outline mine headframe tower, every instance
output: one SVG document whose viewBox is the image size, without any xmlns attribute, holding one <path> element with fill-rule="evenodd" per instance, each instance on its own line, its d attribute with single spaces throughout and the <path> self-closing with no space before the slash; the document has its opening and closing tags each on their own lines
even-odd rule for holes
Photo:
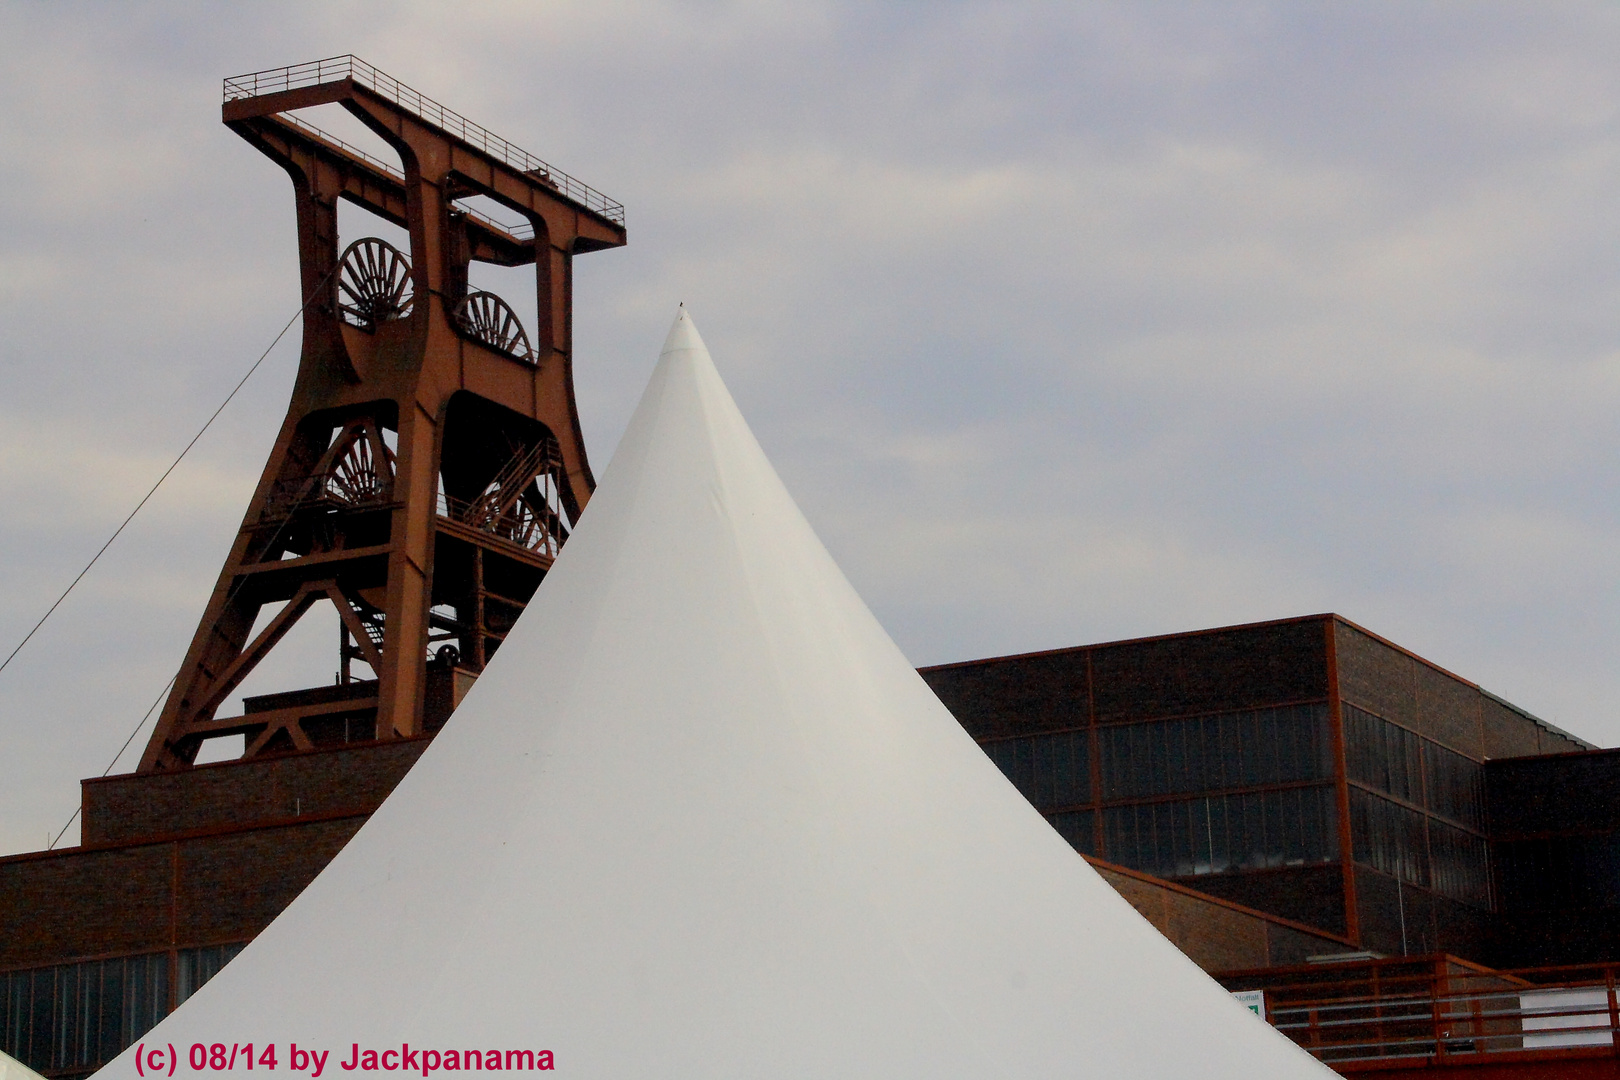
<svg viewBox="0 0 1620 1080">
<path fill-rule="evenodd" d="M 247 756 L 426 735 L 442 724 L 532 595 L 595 487 L 578 424 L 571 373 L 571 258 L 576 254 L 625 244 L 624 207 L 350 55 L 224 80 L 223 122 L 285 169 L 294 184 L 304 311 L 302 356 L 288 413 L 139 768 L 144 772 L 189 768 L 208 738 L 243 734 Z M 321 601 L 333 603 L 342 621 L 336 684 L 250 698 L 240 716 L 218 717 L 220 708 L 301 616 Z M 532 339 L 505 300 L 468 287 L 472 262 L 535 267 L 537 318 Z M 336 102 L 397 151 L 402 171 L 311 126 L 292 111 Z M 339 249 L 337 200 L 345 198 L 408 231 L 409 253 L 375 237 Z M 482 195 L 527 224 L 505 226 L 467 201 Z M 254 633 L 264 608 L 285 603 Z M 370 667 L 373 678 L 356 678 L 356 660 Z"/>
</svg>

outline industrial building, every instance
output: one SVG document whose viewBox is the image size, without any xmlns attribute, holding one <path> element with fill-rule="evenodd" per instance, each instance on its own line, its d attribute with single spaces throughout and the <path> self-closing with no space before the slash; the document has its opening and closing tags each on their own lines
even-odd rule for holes
<svg viewBox="0 0 1620 1080">
<path fill-rule="evenodd" d="M 1323 615 L 1255 625 L 925 668 L 924 677 L 1002 769 L 1079 852 L 1340 935 L 1386 956 L 1447 953 L 1498 968 L 1614 960 L 1620 885 L 1620 752 L 1598 749 L 1336 615 Z"/>
</svg>

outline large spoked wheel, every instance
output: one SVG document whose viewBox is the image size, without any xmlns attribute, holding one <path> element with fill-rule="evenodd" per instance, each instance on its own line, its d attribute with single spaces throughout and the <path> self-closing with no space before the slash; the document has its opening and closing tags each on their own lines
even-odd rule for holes
<svg viewBox="0 0 1620 1080">
<path fill-rule="evenodd" d="M 456 322 L 469 337 L 510 355 L 527 360 L 532 359 L 532 350 L 524 328 L 515 313 L 505 301 L 493 293 L 478 291 L 470 293 L 459 302 L 454 312 Z"/>
<path fill-rule="evenodd" d="M 409 313 L 413 300 L 409 258 L 390 244 L 373 236 L 353 242 L 341 257 L 338 281 L 339 305 L 347 321 L 365 330 L 374 331 L 379 323 L 403 317 Z"/>
<path fill-rule="evenodd" d="M 500 532 L 515 543 L 526 548 L 537 549 L 541 547 L 546 537 L 543 523 L 526 498 L 520 498 L 514 505 L 506 518 L 501 524 Z"/>
<path fill-rule="evenodd" d="M 327 482 L 329 493 L 339 501 L 356 506 L 380 500 L 384 489 L 369 441 L 362 437 L 353 439 L 342 455 L 336 461 Z"/>
</svg>

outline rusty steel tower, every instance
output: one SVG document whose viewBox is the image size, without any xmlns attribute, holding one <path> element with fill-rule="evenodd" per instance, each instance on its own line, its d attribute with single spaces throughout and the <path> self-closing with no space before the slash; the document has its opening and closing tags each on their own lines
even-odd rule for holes
<svg viewBox="0 0 1620 1080">
<path fill-rule="evenodd" d="M 294 186 L 304 309 L 302 357 L 289 409 L 212 595 L 141 761 L 140 773 L 190 768 L 206 739 L 242 733 L 247 756 L 431 734 L 442 724 L 537 588 L 594 487 L 579 426 L 572 385 L 571 266 L 573 255 L 626 243 L 622 206 L 351 55 L 224 80 L 223 122 L 287 171 Z M 248 699 L 242 716 L 215 714 L 305 612 L 323 601 L 334 605 L 341 621 L 337 682 Z M 470 262 L 533 267 L 538 315 L 531 337 L 504 299 L 469 287 Z M 336 102 L 397 151 L 402 171 L 309 125 L 293 111 Z M 408 231 L 409 252 L 371 236 L 340 247 L 336 210 L 343 198 Z M 477 209 L 489 199 L 525 222 L 515 227 Z M 286 603 L 255 632 L 263 608 Z"/>
</svg>

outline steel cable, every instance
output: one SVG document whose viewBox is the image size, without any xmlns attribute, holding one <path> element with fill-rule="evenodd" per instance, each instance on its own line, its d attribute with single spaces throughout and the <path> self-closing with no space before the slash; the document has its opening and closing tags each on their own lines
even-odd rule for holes
<svg viewBox="0 0 1620 1080">
<path fill-rule="evenodd" d="M 309 297 L 292 315 L 261 354 L 129 514 L 0 665 L 1 673 L 57 609 L 179 465 L 270 354 L 286 333 L 316 299 L 339 267 L 335 266 L 316 286 Z M 177 678 L 178 673 L 169 679 L 152 704 L 138 722 L 101 775 L 107 776 L 167 694 Z M 81 804 L 46 848 L 51 851 L 79 815 Z"/>
</svg>

